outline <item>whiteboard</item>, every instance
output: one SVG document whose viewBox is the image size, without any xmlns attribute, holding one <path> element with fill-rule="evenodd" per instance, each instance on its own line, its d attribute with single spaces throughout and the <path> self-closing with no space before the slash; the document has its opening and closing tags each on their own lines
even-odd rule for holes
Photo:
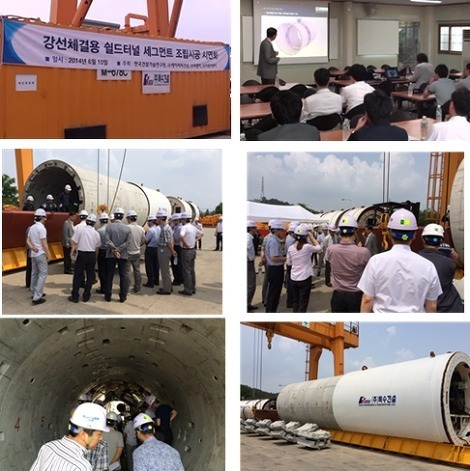
<svg viewBox="0 0 470 471">
<path fill-rule="evenodd" d="M 382 56 L 389 55 L 398 55 L 399 51 L 399 20 L 387 20 L 357 19 L 357 55 L 378 55 Z"/>
</svg>

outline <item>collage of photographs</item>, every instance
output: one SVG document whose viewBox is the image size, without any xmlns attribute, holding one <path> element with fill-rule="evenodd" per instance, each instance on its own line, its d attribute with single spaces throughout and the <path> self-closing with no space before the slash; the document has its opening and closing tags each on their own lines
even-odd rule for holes
<svg viewBox="0 0 470 471">
<path fill-rule="evenodd" d="M 470 469 L 470 321 L 464 308 L 465 182 L 464 159 L 470 155 L 470 2 L 460 0 L 5 0 L 0 3 L 0 145 L 2 176 L 2 308 L 0 316 L 0 471 L 290 471 L 294 470 L 431 471 Z"/>
</svg>

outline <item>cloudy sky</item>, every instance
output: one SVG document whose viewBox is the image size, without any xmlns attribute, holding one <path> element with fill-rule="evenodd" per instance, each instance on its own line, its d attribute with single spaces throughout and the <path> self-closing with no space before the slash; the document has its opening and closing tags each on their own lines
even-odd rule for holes
<svg viewBox="0 0 470 471">
<path fill-rule="evenodd" d="M 221 174 L 221 151 L 217 150 L 135 150 L 129 149 L 127 152 L 122 176 L 123 180 L 143 185 L 149 188 L 158 189 L 166 196 L 179 196 L 186 200 L 190 200 L 197 204 L 201 211 L 212 210 L 222 201 Z M 50 149 L 48 150 L 35 150 L 33 154 L 34 167 L 49 159 L 63 160 L 73 165 L 97 172 L 98 154 L 101 172 L 107 174 L 108 151 L 95 149 L 81 150 L 76 149 L 70 150 Z M 110 176 L 118 179 L 125 150 L 110 150 Z M 2 173 L 16 178 L 16 172 L 14 154 L 14 150 L 3 150 Z"/>
<path fill-rule="evenodd" d="M 440 354 L 450 351 L 462 351 L 469 354 L 470 323 L 442 323 L 438 322 L 402 323 L 384 323 L 362 322 L 359 326 L 359 348 L 345 350 L 345 373 L 358 370 L 364 365 L 371 367 L 379 366 L 426 357 L 430 351 Z M 305 344 L 279 336 L 274 336 L 272 349 L 268 351 L 264 331 L 241 325 L 241 384 L 253 385 L 253 371 L 259 371 L 260 359 L 258 346 L 261 338 L 262 350 L 262 376 L 261 389 L 270 392 L 277 392 L 285 385 L 305 380 L 305 372 L 306 348 Z M 319 366 L 319 378 L 323 378 L 333 376 L 333 355 L 327 350 L 323 350 Z"/>
<path fill-rule="evenodd" d="M 275 198 L 295 204 L 304 203 L 313 209 L 327 211 L 355 206 L 355 207 L 383 202 L 382 170 L 383 153 L 320 153 L 292 152 L 290 153 L 249 153 L 248 158 L 248 200 L 258 199 L 260 195 L 262 177 L 264 177 L 264 193 L 266 198 Z M 405 153 L 391 152 L 390 157 L 390 200 L 398 202 L 409 200 L 413 202 L 421 201 L 421 209 L 425 208 L 429 162 L 429 153 Z"/>
<path fill-rule="evenodd" d="M 209 41 L 221 41 L 230 44 L 230 0 L 185 0 L 183 4 L 176 36 L 185 39 L 193 39 Z M 130 13 L 135 13 L 147 15 L 147 0 L 94 0 L 87 16 L 88 19 L 107 21 L 123 25 L 125 14 Z M 0 15 L 12 15 L 36 18 L 40 18 L 44 21 L 49 21 L 50 7 L 51 0 L 0 0 Z M 173 0 L 169 0 L 169 11 L 171 12 Z"/>
</svg>

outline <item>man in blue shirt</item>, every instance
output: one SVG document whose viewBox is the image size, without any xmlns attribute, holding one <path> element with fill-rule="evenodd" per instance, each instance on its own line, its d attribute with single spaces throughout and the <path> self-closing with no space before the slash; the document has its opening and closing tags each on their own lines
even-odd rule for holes
<svg viewBox="0 0 470 471">
<path fill-rule="evenodd" d="M 150 416 L 141 412 L 134 418 L 134 427 L 137 437 L 142 443 L 133 453 L 134 471 L 144 471 L 164 469 L 166 471 L 184 471 L 184 469 L 179 453 L 172 447 L 158 440 L 154 437 L 155 426 Z"/>
</svg>

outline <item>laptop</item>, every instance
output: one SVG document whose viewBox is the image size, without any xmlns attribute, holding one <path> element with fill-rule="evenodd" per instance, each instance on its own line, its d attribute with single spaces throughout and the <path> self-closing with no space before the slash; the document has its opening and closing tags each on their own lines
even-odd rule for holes
<svg viewBox="0 0 470 471">
<path fill-rule="evenodd" d="M 390 67 L 392 68 L 388 68 L 385 72 L 385 77 L 389 80 L 396 80 L 400 79 L 400 77 L 399 72 L 397 67 Z"/>
</svg>

